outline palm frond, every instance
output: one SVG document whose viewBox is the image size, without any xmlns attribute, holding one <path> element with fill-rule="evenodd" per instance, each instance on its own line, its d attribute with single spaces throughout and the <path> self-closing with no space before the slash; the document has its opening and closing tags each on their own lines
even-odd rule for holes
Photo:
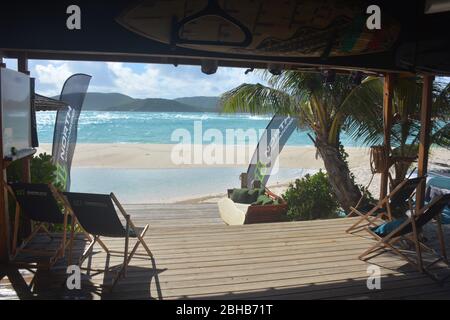
<svg viewBox="0 0 450 320">
<path fill-rule="evenodd" d="M 354 88 L 344 101 L 342 107 L 348 116 L 343 129 L 356 141 L 363 145 L 381 144 L 383 137 L 383 122 L 381 117 L 383 108 L 382 104 L 383 84 L 379 78 L 373 77 L 368 77 L 358 87 Z"/>
<path fill-rule="evenodd" d="M 243 84 L 221 95 L 220 104 L 222 111 L 227 113 L 244 112 L 248 112 L 254 114 L 272 114 L 276 113 L 281 114 L 291 114 L 295 112 L 295 101 L 290 95 L 282 91 L 259 84 Z"/>
<path fill-rule="evenodd" d="M 431 136 L 431 140 L 435 145 L 449 149 L 450 149 L 450 123 L 448 123 L 441 126 L 437 125 L 435 125 L 432 131 Z"/>
</svg>

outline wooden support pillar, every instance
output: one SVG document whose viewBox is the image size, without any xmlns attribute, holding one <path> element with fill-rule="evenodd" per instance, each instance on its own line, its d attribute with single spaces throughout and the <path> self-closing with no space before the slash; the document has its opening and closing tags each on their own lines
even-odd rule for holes
<svg viewBox="0 0 450 320">
<path fill-rule="evenodd" d="M 1 128 L 0 131 L 0 263 L 8 263 L 9 259 L 10 248 L 9 217 L 7 201 L 7 194 L 5 190 L 6 176 L 6 170 L 4 161 L 3 148 L 3 131 Z M 0 68 L 6 67 L 4 66 L 2 57 L 0 55 Z M 2 124 L 2 115 L 0 109 L 0 124 Z"/>
<path fill-rule="evenodd" d="M 10 249 L 10 235 L 9 216 L 7 198 L 7 194 L 5 190 L 6 176 L 6 171 L 3 167 L 3 150 L 0 151 L 1 163 L 1 167 L 0 188 L 0 263 L 8 263 L 9 259 Z M 2 138 L 0 133 L 0 135 L 0 141 Z M 1 115 L 0 120 L 1 122 Z"/>
<path fill-rule="evenodd" d="M 26 54 L 24 53 L 20 55 L 20 56 L 17 60 L 18 71 L 25 74 L 30 75 L 30 73 L 28 69 L 28 59 Z"/>
<path fill-rule="evenodd" d="M 384 139 L 384 146 L 385 152 L 389 155 L 391 147 L 391 139 L 392 117 L 393 117 L 392 110 L 392 101 L 393 89 L 394 75 L 390 73 L 386 73 L 384 78 L 383 95 L 383 117 Z M 389 166 L 387 166 L 385 170 L 381 175 L 380 192 L 379 199 L 383 199 L 387 195 L 388 191 Z"/>
<path fill-rule="evenodd" d="M 22 169 L 22 174 L 21 178 L 22 182 L 27 183 L 31 183 L 31 167 L 30 169 L 31 161 L 31 157 L 27 157 L 20 160 Z M 18 71 L 27 75 L 31 75 L 28 68 L 28 58 L 26 53 L 22 53 L 17 60 Z M 25 238 L 31 234 L 31 222 L 28 218 L 24 218 L 21 225 L 20 232 L 20 237 Z"/>
<path fill-rule="evenodd" d="M 31 162 L 29 157 L 27 157 L 21 160 L 22 164 L 22 181 L 27 183 L 31 182 L 30 166 L 30 162 Z M 24 52 L 18 59 L 18 71 L 25 74 L 30 75 L 30 73 L 28 69 L 28 61 L 27 56 Z"/>
<path fill-rule="evenodd" d="M 432 103 L 432 92 L 433 86 L 434 76 L 428 75 L 424 75 L 423 78 L 422 97 L 421 106 L 421 117 L 420 138 L 419 143 L 418 166 L 418 176 L 424 176 L 427 174 L 428 166 L 428 161 L 430 142 L 431 117 Z M 418 209 L 422 208 L 424 206 L 425 196 L 426 182 L 424 181 L 417 187 L 416 198 L 416 205 Z"/>
</svg>

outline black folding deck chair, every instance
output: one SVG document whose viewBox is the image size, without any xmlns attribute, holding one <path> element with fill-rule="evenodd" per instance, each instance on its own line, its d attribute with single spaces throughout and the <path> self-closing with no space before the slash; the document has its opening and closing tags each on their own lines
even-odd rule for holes
<svg viewBox="0 0 450 320">
<path fill-rule="evenodd" d="M 446 205 L 450 204 L 450 193 L 436 197 L 427 205 L 417 212 L 411 211 L 411 216 L 402 222 L 387 222 L 386 225 L 396 223 L 396 226 L 391 231 L 387 228 L 382 233 L 376 228 L 366 228 L 365 230 L 375 238 L 377 242 L 359 256 L 359 259 L 366 261 L 374 257 L 372 254 L 378 253 L 381 250 L 390 251 L 397 254 L 408 262 L 417 267 L 420 272 L 425 272 L 437 280 L 429 271 L 432 266 L 441 261 L 445 262 L 448 265 L 444 236 L 440 218 L 440 214 Z M 423 243 L 419 238 L 419 230 L 430 221 L 434 218 L 436 219 L 438 236 L 440 244 L 441 253 L 437 254 L 433 249 Z M 415 246 L 415 251 L 417 259 L 415 261 L 410 258 L 403 252 L 401 248 L 394 246 L 402 240 L 411 243 Z M 436 255 L 438 258 L 423 267 L 421 248 Z"/>
<path fill-rule="evenodd" d="M 14 226 L 12 250 L 13 261 L 21 251 L 36 256 L 44 256 L 49 257 L 48 262 L 38 262 L 35 266 L 51 268 L 57 260 L 65 255 L 65 251 L 71 242 L 67 240 L 67 225 L 72 221 L 70 208 L 64 205 L 64 201 L 53 185 L 49 184 L 9 183 L 8 189 L 16 201 L 16 205 Z M 50 233 L 46 225 L 59 224 L 63 226 L 62 237 L 59 245 L 53 250 L 42 250 L 28 249 L 27 245 L 40 231 L 44 231 L 53 242 L 54 238 Z M 25 216 L 31 220 L 33 224 L 33 229 L 30 235 L 22 241 L 21 246 L 17 248 L 19 226 L 20 222 L 20 213 L 21 209 Z M 32 264 L 23 263 L 31 266 Z M 16 263 L 21 264 L 17 260 Z"/>
<path fill-rule="evenodd" d="M 124 260 L 116 276 L 114 277 L 111 289 L 113 288 L 121 276 L 125 277 L 127 267 L 133 257 L 136 253 L 139 244 L 142 244 L 148 256 L 152 259 L 152 253 L 143 238 L 148 229 L 148 224 L 143 227 L 136 227 L 126 212 L 113 193 L 108 195 L 102 194 L 76 193 L 66 192 L 64 194 L 73 211 L 78 223 L 90 241 L 89 245 L 80 258 L 78 262 L 80 268 L 87 257 L 92 256 L 94 244 L 98 243 L 109 256 L 111 253 L 123 255 Z M 108 249 L 106 245 L 99 237 L 125 238 L 125 244 L 124 252 L 115 250 Z M 128 254 L 129 238 L 136 238 L 137 240 L 132 250 Z M 116 211 L 115 206 L 117 207 L 125 219 L 125 228 L 123 225 Z M 83 268 L 87 270 L 94 270 L 89 268 Z M 109 268 L 102 271 L 107 271 Z"/>
<path fill-rule="evenodd" d="M 417 187 L 426 177 L 416 177 L 418 178 L 406 179 L 399 184 L 384 198 L 374 205 L 370 205 L 359 209 L 351 207 L 351 212 L 346 216 L 349 217 L 356 215 L 360 217 L 355 223 L 346 230 L 347 233 L 355 233 L 363 230 L 368 226 L 377 226 L 376 221 L 381 221 L 384 219 L 392 220 L 393 212 L 404 209 L 408 207 L 408 201 L 415 193 Z M 361 225 L 364 221 L 366 224 Z"/>
</svg>

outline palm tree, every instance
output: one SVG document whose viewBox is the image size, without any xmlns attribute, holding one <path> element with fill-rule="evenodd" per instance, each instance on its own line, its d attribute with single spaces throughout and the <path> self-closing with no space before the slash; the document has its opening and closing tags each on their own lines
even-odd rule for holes
<svg viewBox="0 0 450 320">
<path fill-rule="evenodd" d="M 317 73 L 304 73 L 296 71 L 286 71 L 280 75 L 272 75 L 265 73 L 268 85 L 256 84 L 244 84 L 223 94 L 221 101 L 222 107 L 225 112 L 249 112 L 255 114 L 265 114 L 269 113 L 289 115 L 298 117 L 298 127 L 312 131 L 314 143 L 328 173 L 329 181 L 334 192 L 342 208 L 348 213 L 350 207 L 355 205 L 361 197 L 361 193 L 350 172 L 344 155 L 344 151 L 340 141 L 340 133 L 342 129 L 351 123 L 354 114 L 367 112 L 379 118 L 380 114 L 374 114 L 375 105 L 382 105 L 382 96 L 378 95 L 381 83 L 373 81 L 365 81 L 356 86 L 349 75 L 336 75 L 334 81 L 325 84 L 322 75 Z"/>
<path fill-rule="evenodd" d="M 394 169 L 395 174 L 391 188 L 394 187 L 405 178 L 409 169 L 417 156 L 420 130 L 420 113 L 422 93 L 422 84 L 419 78 L 411 77 L 409 78 L 398 78 L 394 84 L 392 107 L 393 113 L 393 122 L 391 134 L 392 155 L 398 159 L 403 159 L 394 163 Z M 436 81 L 433 88 L 432 119 L 430 141 L 432 145 L 441 147 L 450 148 L 450 108 L 450 83 L 445 83 Z M 369 145 L 380 144 L 383 140 L 383 123 L 380 117 L 372 117 L 359 113 L 353 120 L 352 124 L 348 128 L 348 133 L 352 135 L 354 139 L 362 139 L 363 144 Z M 378 105 L 377 113 L 381 114 L 383 108 Z M 378 79 L 374 78 L 369 81 L 381 81 Z"/>
</svg>

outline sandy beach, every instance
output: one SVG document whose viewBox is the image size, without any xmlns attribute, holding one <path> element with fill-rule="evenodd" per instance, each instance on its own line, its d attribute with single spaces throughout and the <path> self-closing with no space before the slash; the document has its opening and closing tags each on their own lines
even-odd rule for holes
<svg viewBox="0 0 450 320">
<path fill-rule="evenodd" d="M 200 163 L 188 163 L 176 164 L 172 159 L 174 145 L 168 144 L 77 144 L 73 164 L 74 168 L 140 169 L 166 169 L 215 168 L 246 167 L 247 160 L 241 163 L 214 163 L 210 164 Z M 279 168 L 297 168 L 318 170 L 324 169 L 322 160 L 316 156 L 316 151 L 314 147 L 306 146 L 286 146 L 281 153 L 279 160 Z M 369 164 L 369 148 L 346 147 L 350 168 L 359 184 L 367 185 L 371 175 Z M 450 150 L 437 148 L 431 150 L 430 161 L 430 170 L 448 170 L 450 155 Z M 225 189 L 223 194 L 207 194 L 193 198 L 179 198 L 168 200 L 168 202 L 185 202 L 189 203 L 214 202 L 225 195 Z M 227 154 L 233 152 L 235 156 L 247 159 L 253 152 L 254 146 L 228 146 L 223 152 Z M 278 181 L 277 183 L 268 186 L 277 194 L 283 193 L 290 181 Z M 376 196 L 379 189 L 379 179 L 375 178 L 369 189 Z M 51 144 L 41 144 L 38 153 L 44 152 L 51 153 Z"/>
<path fill-rule="evenodd" d="M 77 144 L 73 162 L 73 167 L 106 168 L 126 168 L 147 169 L 170 168 L 191 168 L 208 166 L 217 167 L 234 167 L 238 165 L 245 166 L 248 162 L 247 160 L 241 163 L 219 163 L 207 164 L 203 163 L 199 164 L 194 163 L 190 164 L 177 164 L 172 161 L 171 157 L 172 151 L 175 145 L 171 144 Z M 317 169 L 323 168 L 323 164 L 321 159 L 316 157 L 316 151 L 314 147 L 304 146 L 285 146 L 280 156 L 280 167 L 285 168 L 294 168 Z M 349 154 L 349 163 L 352 168 L 369 165 L 369 148 L 346 147 L 346 149 Z M 227 146 L 223 153 L 235 152 L 236 158 L 247 156 L 253 154 L 254 146 Z M 41 144 L 38 150 L 38 153 L 44 152 L 51 153 L 51 144 Z M 191 147 L 193 152 L 195 147 Z"/>
</svg>

